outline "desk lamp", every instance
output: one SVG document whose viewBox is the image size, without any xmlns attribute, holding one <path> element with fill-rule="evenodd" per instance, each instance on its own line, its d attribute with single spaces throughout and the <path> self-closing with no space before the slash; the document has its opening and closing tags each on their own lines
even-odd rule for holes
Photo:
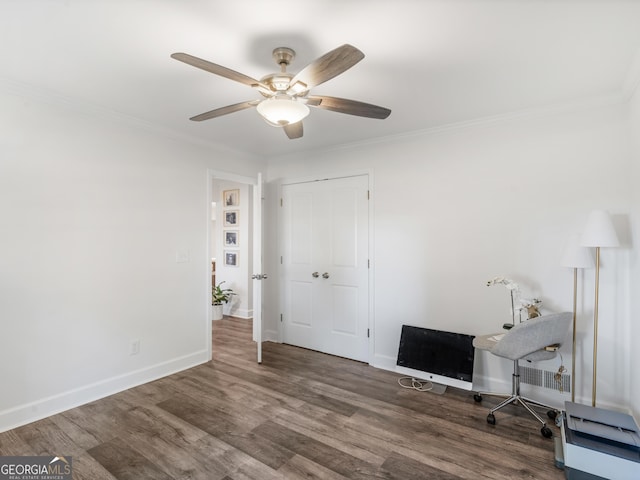
<svg viewBox="0 0 640 480">
<path fill-rule="evenodd" d="M 596 406 L 597 357 L 598 315 L 599 280 L 600 260 L 600 247 L 619 247 L 619 241 L 609 214 L 603 210 L 594 210 L 589 215 L 586 226 L 581 239 L 581 245 L 587 247 L 596 247 L 595 279 L 594 328 L 593 351 L 593 369 L 592 392 L 592 407 Z"/>
<path fill-rule="evenodd" d="M 577 277 L 578 269 L 592 268 L 594 265 L 592 254 L 589 248 L 578 245 L 578 239 L 576 235 L 568 244 L 561 262 L 561 266 L 573 268 L 574 283 L 573 294 L 573 325 L 572 332 L 573 332 L 572 351 L 571 401 L 575 403 L 576 351 L 576 335 L 577 295 Z"/>
</svg>

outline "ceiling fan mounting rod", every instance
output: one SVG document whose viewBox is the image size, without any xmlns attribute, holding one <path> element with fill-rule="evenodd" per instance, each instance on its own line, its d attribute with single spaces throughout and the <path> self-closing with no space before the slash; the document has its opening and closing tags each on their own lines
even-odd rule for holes
<svg viewBox="0 0 640 480">
<path fill-rule="evenodd" d="M 295 50 L 285 47 L 278 47 L 273 50 L 272 55 L 277 64 L 280 65 L 282 74 L 286 72 L 286 68 L 295 57 Z"/>
</svg>

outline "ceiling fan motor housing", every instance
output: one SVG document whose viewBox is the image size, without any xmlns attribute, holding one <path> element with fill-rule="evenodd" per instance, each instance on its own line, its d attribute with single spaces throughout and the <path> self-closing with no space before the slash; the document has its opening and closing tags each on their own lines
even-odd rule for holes
<svg viewBox="0 0 640 480">
<path fill-rule="evenodd" d="M 273 50 L 272 55 L 277 64 L 282 66 L 284 64 L 285 66 L 289 65 L 291 61 L 295 58 L 295 52 L 293 49 L 286 47 L 278 47 Z"/>
<path fill-rule="evenodd" d="M 288 88 L 293 75 L 285 72 L 281 73 L 277 73 L 269 74 L 261 78 L 261 82 L 269 86 L 272 91 L 277 92 L 285 92 Z M 263 96 L 267 97 L 270 95 L 263 93 L 265 92 L 260 92 Z"/>
</svg>

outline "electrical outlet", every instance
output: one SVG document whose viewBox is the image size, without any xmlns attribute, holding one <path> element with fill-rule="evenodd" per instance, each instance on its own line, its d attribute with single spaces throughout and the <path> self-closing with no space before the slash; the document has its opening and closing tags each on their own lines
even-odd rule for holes
<svg viewBox="0 0 640 480">
<path fill-rule="evenodd" d="M 131 356 L 136 355 L 140 353 L 140 340 L 135 340 L 130 343 L 130 354 Z"/>
</svg>

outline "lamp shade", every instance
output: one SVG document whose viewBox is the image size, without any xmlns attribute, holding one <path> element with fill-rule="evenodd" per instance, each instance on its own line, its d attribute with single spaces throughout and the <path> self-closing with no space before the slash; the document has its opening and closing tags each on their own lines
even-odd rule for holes
<svg viewBox="0 0 640 480">
<path fill-rule="evenodd" d="M 594 267 L 594 261 L 591 249 L 580 245 L 578 241 L 579 239 L 577 235 L 574 235 L 569 241 L 562 257 L 561 266 L 565 267 L 586 269 Z"/>
<path fill-rule="evenodd" d="M 619 247 L 619 241 L 609 214 L 603 210 L 595 210 L 590 213 L 583 233 L 581 239 L 581 245 L 587 247 Z"/>
<path fill-rule="evenodd" d="M 304 104 L 286 96 L 276 96 L 262 101 L 257 106 L 258 113 L 269 123 L 275 126 L 283 126 L 299 122 L 309 114 L 309 108 Z"/>
</svg>

